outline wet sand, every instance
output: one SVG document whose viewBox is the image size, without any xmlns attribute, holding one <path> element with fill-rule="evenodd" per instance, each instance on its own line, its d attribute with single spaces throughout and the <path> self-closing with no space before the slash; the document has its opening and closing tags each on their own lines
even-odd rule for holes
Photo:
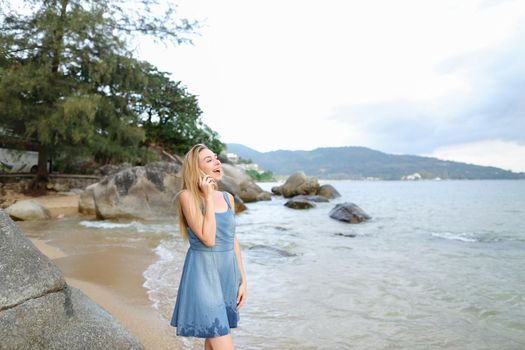
<svg viewBox="0 0 525 350">
<path fill-rule="evenodd" d="M 35 246 L 56 264 L 64 274 L 68 284 L 79 289 L 116 318 L 149 349 L 177 349 L 178 347 L 175 337 L 175 330 L 160 315 L 147 297 L 146 290 L 142 285 L 144 281 L 142 274 L 155 257 L 153 252 L 140 247 L 134 248 L 116 248 L 110 247 L 99 251 L 76 255 L 68 255 L 59 248 L 47 244 L 42 240 L 28 235 Z"/>
<path fill-rule="evenodd" d="M 141 285 L 145 282 L 142 274 L 156 258 L 152 249 L 139 242 L 135 245 L 127 243 L 126 246 L 111 246 L 94 249 L 94 245 L 84 239 L 78 239 L 78 235 L 72 234 L 69 239 L 61 237 L 57 242 L 65 249 L 45 243 L 51 238 L 47 233 L 43 238 L 39 232 L 30 231 L 25 233 L 40 251 L 50 258 L 63 272 L 68 284 L 79 289 L 116 318 L 133 334 L 143 343 L 146 349 L 175 349 L 180 348 L 176 339 L 174 327 L 169 326 L 168 321 L 162 318 L 147 297 L 147 290 Z M 75 247 L 75 253 L 68 254 L 68 246 Z M 85 245 L 85 251 L 81 248 Z"/>
</svg>

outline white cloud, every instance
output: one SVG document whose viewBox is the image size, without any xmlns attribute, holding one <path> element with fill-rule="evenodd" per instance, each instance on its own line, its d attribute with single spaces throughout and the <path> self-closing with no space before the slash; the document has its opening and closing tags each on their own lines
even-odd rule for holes
<svg viewBox="0 0 525 350">
<path fill-rule="evenodd" d="M 487 140 L 478 142 L 445 146 L 438 148 L 426 156 L 434 157 L 445 160 L 450 160 L 474 164 L 478 165 L 493 166 L 507 170 L 511 170 L 517 172 L 525 172 L 525 145 L 507 141 L 499 140 Z"/>
<path fill-rule="evenodd" d="M 506 100 L 487 93 L 487 89 L 506 86 L 504 79 L 497 85 L 489 79 L 482 81 L 478 78 L 492 75 L 491 67 L 478 71 L 469 69 L 478 65 L 479 53 L 497 50 L 518 32 L 525 16 L 525 1 L 488 2 L 484 0 L 372 0 L 368 1 L 336 0 L 271 0 L 263 1 L 241 0 L 179 0 L 181 14 L 196 18 L 207 18 L 201 37 L 195 38 L 195 46 L 168 48 L 141 40 L 140 55 L 188 86 L 189 91 L 199 96 L 204 122 L 217 131 L 224 142 L 238 142 L 262 151 L 278 149 L 309 149 L 326 146 L 360 145 L 397 153 L 425 153 L 437 147 L 495 138 L 518 139 L 503 128 L 515 130 L 520 122 L 500 122 L 492 118 L 505 118 L 506 114 L 486 110 L 493 99 L 503 105 L 511 106 Z M 458 56 L 466 58 L 460 63 L 464 69 L 453 64 L 442 65 Z M 524 77 L 520 66 L 508 75 Z M 476 129 L 486 128 L 484 123 L 490 126 L 491 134 L 479 133 Z M 369 113 L 350 116 L 345 112 L 357 110 Z M 385 107 L 368 109 L 362 106 L 381 106 Z M 519 91 L 520 85 L 507 90 Z"/>
</svg>

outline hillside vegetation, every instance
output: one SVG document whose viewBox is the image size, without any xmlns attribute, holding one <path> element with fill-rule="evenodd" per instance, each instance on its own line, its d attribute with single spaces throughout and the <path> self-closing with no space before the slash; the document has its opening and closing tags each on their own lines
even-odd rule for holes
<svg viewBox="0 0 525 350">
<path fill-rule="evenodd" d="M 328 179 L 368 179 L 399 180 L 405 177 L 417 173 L 424 179 L 525 179 L 525 173 L 516 173 L 495 167 L 481 166 L 457 162 L 440 160 L 435 158 L 410 155 L 393 155 L 363 147 L 336 147 L 318 148 L 311 151 L 294 151 L 282 150 L 267 152 L 260 152 L 240 144 L 227 144 L 227 150 L 244 158 L 250 159 L 264 169 L 272 171 L 275 176 L 285 176 L 297 171 L 303 171 L 308 175 Z"/>
</svg>

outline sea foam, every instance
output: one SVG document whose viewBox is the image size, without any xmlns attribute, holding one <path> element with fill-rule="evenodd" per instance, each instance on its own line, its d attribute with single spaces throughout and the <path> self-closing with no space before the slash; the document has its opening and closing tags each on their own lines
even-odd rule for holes
<svg viewBox="0 0 525 350">
<path fill-rule="evenodd" d="M 128 229 L 133 230 L 137 232 L 144 233 L 163 233 L 176 234 L 176 225 L 167 223 L 155 224 L 143 223 L 135 220 L 130 222 L 124 223 L 113 222 L 108 220 L 94 221 L 85 220 L 78 223 L 82 226 L 90 228 L 94 228 L 103 230 L 120 229 Z"/>
</svg>

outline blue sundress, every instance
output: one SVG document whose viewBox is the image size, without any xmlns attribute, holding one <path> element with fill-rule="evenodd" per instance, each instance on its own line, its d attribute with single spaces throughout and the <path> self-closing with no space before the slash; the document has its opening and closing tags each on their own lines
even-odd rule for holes
<svg viewBox="0 0 525 350">
<path fill-rule="evenodd" d="M 237 294 L 240 283 L 241 277 L 233 246 L 233 242 L 235 230 L 235 219 L 227 193 L 223 191 L 223 196 L 228 206 L 226 212 L 216 212 L 216 238 L 214 247 L 206 247 L 195 235 L 188 226 L 187 229 L 190 246 L 186 255 L 172 318 L 170 324 L 178 329 L 175 333 L 179 336 L 191 336 L 201 338 L 212 338 L 228 334 L 231 328 L 236 328 L 239 319 L 239 315 L 236 307 Z"/>
</svg>

